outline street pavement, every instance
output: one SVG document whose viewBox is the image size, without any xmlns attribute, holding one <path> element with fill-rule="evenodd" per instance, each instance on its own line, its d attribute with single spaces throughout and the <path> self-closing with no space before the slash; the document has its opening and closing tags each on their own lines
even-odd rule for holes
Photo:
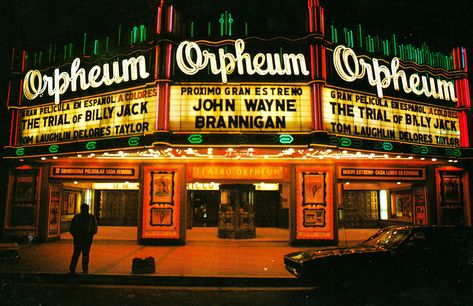
<svg viewBox="0 0 473 306">
<path fill-rule="evenodd" d="M 275 233 L 272 229 L 265 236 L 270 238 L 234 240 L 212 238 L 214 234 L 207 229 L 193 234 L 183 246 L 159 246 L 139 245 L 136 240 L 136 228 L 104 228 L 99 228 L 99 234 L 94 241 L 90 253 L 89 274 L 81 274 L 80 259 L 75 280 L 86 282 L 111 283 L 122 282 L 138 284 L 203 285 L 225 285 L 232 286 L 236 284 L 252 286 L 264 283 L 275 286 L 297 284 L 296 278 L 284 269 L 283 255 L 305 248 L 291 246 L 287 238 L 288 232 L 283 230 Z M 64 233 L 60 240 L 45 242 L 30 242 L 20 244 L 21 259 L 16 263 L 2 264 L 0 268 L 0 276 L 5 279 L 28 280 L 46 280 L 54 282 L 61 282 L 72 278 L 68 273 L 68 268 L 73 249 L 70 234 Z M 146 258 L 155 257 L 155 272 L 147 274 L 132 274 L 133 258 Z M 352 239 L 339 243 L 344 245 L 357 243 L 354 239 L 361 239 L 359 234 L 348 237 Z M 362 232 L 361 236 L 368 237 L 372 232 Z"/>
</svg>

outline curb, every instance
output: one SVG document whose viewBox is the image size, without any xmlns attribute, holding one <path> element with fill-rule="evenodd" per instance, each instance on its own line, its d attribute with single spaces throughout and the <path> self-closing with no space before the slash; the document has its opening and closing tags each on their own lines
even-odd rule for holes
<svg viewBox="0 0 473 306">
<path fill-rule="evenodd" d="M 198 276 L 194 277 L 180 276 L 135 275 L 135 274 L 126 275 L 110 274 L 78 274 L 72 275 L 68 273 L 31 273 L 27 272 L 15 273 L 10 273 L 0 273 L 0 285 L 11 283 L 29 283 L 66 284 L 85 284 L 89 285 L 93 284 L 108 285 L 147 286 L 189 287 L 211 287 L 234 288 L 248 287 L 265 288 L 269 287 L 284 288 L 306 287 L 311 285 L 296 278 L 277 278 L 255 277 L 224 277 Z"/>
</svg>

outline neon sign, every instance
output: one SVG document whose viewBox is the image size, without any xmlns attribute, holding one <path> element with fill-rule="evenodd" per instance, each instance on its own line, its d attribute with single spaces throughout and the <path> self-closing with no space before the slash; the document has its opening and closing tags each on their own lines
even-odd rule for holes
<svg viewBox="0 0 473 306">
<path fill-rule="evenodd" d="M 50 96 L 54 96 L 54 100 L 57 105 L 60 101 L 60 96 L 70 89 L 73 92 L 77 91 L 78 81 L 82 90 L 86 90 L 90 87 L 97 88 L 103 85 L 108 86 L 132 80 L 136 80 L 139 78 L 144 79 L 148 78 L 150 74 L 146 71 L 146 66 L 145 57 L 142 55 L 136 58 L 132 57 L 122 60 L 121 67 L 118 61 L 113 62 L 112 64 L 106 63 L 101 67 L 98 65 L 91 67 L 87 74 L 85 69 L 80 67 L 80 59 L 77 58 L 72 62 L 70 74 L 67 72 L 60 72 L 59 69 L 55 69 L 52 76 L 42 75 L 39 70 L 31 70 L 27 72 L 24 78 L 23 90 L 25 97 L 29 100 L 33 100 L 44 93 L 46 93 Z"/>
<path fill-rule="evenodd" d="M 245 43 L 242 39 L 235 40 L 235 54 L 225 52 L 223 48 L 218 48 L 218 54 L 211 53 L 206 50 L 202 51 L 196 42 L 183 41 L 177 48 L 176 57 L 177 64 L 181 71 L 188 75 L 193 75 L 204 69 L 209 65 L 212 74 L 216 75 L 220 74 L 223 83 L 227 83 L 227 76 L 236 71 L 239 75 L 247 74 L 252 75 L 256 74 L 261 75 L 297 75 L 301 74 L 305 75 L 309 75 L 304 55 L 302 54 L 290 54 L 284 53 L 281 60 L 280 54 L 276 53 L 272 54 L 268 53 L 258 53 L 253 57 L 248 53 L 244 53 Z"/>
<path fill-rule="evenodd" d="M 367 78 L 370 85 L 377 88 L 377 97 L 383 98 L 383 89 L 393 86 L 394 90 L 399 91 L 401 81 L 403 91 L 408 94 L 413 93 L 419 96 L 425 95 L 425 97 L 456 102 L 457 100 L 455 92 L 454 82 L 428 77 L 414 73 L 408 76 L 404 70 L 399 70 L 400 64 L 400 59 L 395 57 L 391 60 L 390 67 L 379 64 L 379 60 L 375 58 L 371 59 L 371 63 L 362 58 L 358 57 L 353 50 L 347 47 L 340 45 L 335 48 L 333 54 L 333 62 L 335 69 L 340 77 L 347 82 L 352 82 L 358 79 Z"/>
</svg>

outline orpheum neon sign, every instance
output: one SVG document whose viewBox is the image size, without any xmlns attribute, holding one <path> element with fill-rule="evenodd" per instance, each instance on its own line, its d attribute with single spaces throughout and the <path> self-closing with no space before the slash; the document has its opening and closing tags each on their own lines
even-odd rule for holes
<svg viewBox="0 0 473 306">
<path fill-rule="evenodd" d="M 177 64 L 181 71 L 188 75 L 193 75 L 204 69 L 209 65 L 212 74 L 216 75 L 220 74 L 223 83 L 227 83 L 228 78 L 227 76 L 235 72 L 241 75 L 245 74 L 252 75 L 256 74 L 261 75 L 299 75 L 300 73 L 304 75 L 309 75 L 304 55 L 302 54 L 282 54 L 282 60 L 280 54 L 258 53 L 253 57 L 248 53 L 244 53 L 245 43 L 242 39 L 237 39 L 234 44 L 235 48 L 235 54 L 225 52 L 223 48 L 218 48 L 218 54 L 211 53 L 206 50 L 202 51 L 196 42 L 183 41 L 178 47 L 176 53 L 176 58 Z"/>
<path fill-rule="evenodd" d="M 380 65 L 379 60 L 375 58 L 371 59 L 371 63 L 362 58 L 358 57 L 353 50 L 340 44 L 334 49 L 333 56 L 333 62 L 335 69 L 340 77 L 347 82 L 352 82 L 358 79 L 367 78 L 369 84 L 377 89 L 377 96 L 383 99 L 383 89 L 388 88 L 392 85 L 395 91 L 399 91 L 401 82 L 403 91 L 408 94 L 412 93 L 420 96 L 424 95 L 425 97 L 455 102 L 457 101 L 454 83 L 451 81 L 442 80 L 414 73 L 408 76 L 404 70 L 399 70 L 400 64 L 400 59 L 395 57 L 391 60 L 390 67 L 384 65 Z"/>
<path fill-rule="evenodd" d="M 146 70 L 145 56 L 141 55 L 136 58 L 132 57 L 121 61 L 121 67 L 118 61 L 113 62 L 112 64 L 106 63 L 101 67 L 97 65 L 90 68 L 88 72 L 83 68 L 80 68 L 80 59 L 76 58 L 72 63 L 70 73 L 66 72 L 60 72 L 59 69 L 55 69 L 52 76 L 42 75 L 39 70 L 29 70 L 24 77 L 23 90 L 25 97 L 29 100 L 33 100 L 39 96 L 46 92 L 49 96 L 54 96 L 54 100 L 56 104 L 60 102 L 60 96 L 65 93 L 70 89 L 73 92 L 77 91 L 78 81 L 81 90 L 86 90 L 90 87 L 97 88 L 103 85 L 107 86 L 135 80 L 139 78 L 144 79 L 148 78 L 150 74 Z"/>
</svg>

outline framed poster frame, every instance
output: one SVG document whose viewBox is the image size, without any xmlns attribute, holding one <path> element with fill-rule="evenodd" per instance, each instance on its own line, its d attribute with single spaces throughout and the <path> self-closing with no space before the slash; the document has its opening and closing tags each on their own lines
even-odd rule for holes
<svg viewBox="0 0 473 306">
<path fill-rule="evenodd" d="M 311 172 L 307 173 L 303 172 L 302 174 L 303 180 L 303 201 L 302 206 L 311 205 L 317 205 L 326 206 L 326 182 L 325 180 L 326 176 L 326 172 Z"/>
<path fill-rule="evenodd" d="M 174 172 L 151 172 L 151 189 L 150 187 L 151 196 L 150 205 L 161 204 L 166 204 L 173 205 L 174 189 Z"/>
</svg>

